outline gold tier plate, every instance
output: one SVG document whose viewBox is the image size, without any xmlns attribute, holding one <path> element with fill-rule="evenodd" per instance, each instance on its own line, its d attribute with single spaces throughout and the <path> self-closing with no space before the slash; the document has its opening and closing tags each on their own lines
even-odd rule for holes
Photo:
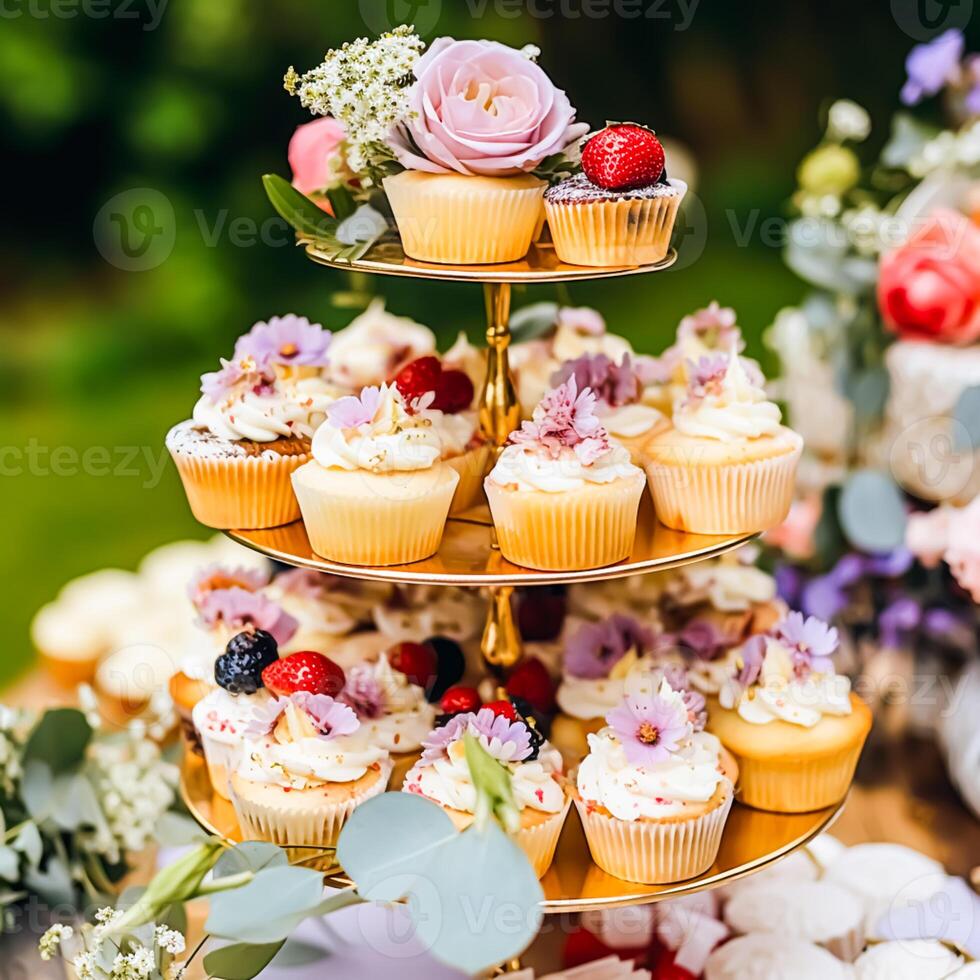
<svg viewBox="0 0 980 980">
<path fill-rule="evenodd" d="M 533 246 L 523 259 L 512 263 L 484 265 L 453 265 L 422 262 L 408 258 L 404 253 L 399 240 L 383 241 L 371 248 L 365 256 L 352 262 L 331 258 L 310 241 L 299 239 L 310 259 L 317 263 L 338 269 L 376 274 L 440 280 L 486 283 L 552 283 L 635 275 L 668 269 L 676 260 L 676 250 L 670 249 L 664 259 L 656 263 L 638 266 L 596 267 L 567 265 L 559 260 L 552 245 Z"/>
<path fill-rule="evenodd" d="M 225 532 L 235 541 L 280 562 L 352 578 L 414 584 L 469 586 L 526 586 L 603 580 L 670 568 L 711 558 L 743 545 L 756 535 L 723 536 L 695 535 L 669 529 L 656 520 L 649 496 L 645 494 L 640 505 L 633 553 L 624 562 L 596 569 L 559 572 L 533 570 L 508 562 L 492 544 L 493 532 L 488 510 L 485 505 L 448 520 L 439 550 L 433 557 L 409 564 L 383 567 L 347 565 L 323 559 L 313 552 L 302 521 L 275 528 L 262 530 L 234 530 Z"/>
<path fill-rule="evenodd" d="M 845 805 L 846 799 L 836 806 L 810 813 L 789 815 L 763 812 L 735 803 L 726 825 L 718 858 L 710 870 L 699 877 L 671 885 L 649 886 L 623 881 L 604 872 L 592 862 L 582 827 L 574 808 L 569 813 L 552 866 L 542 880 L 545 913 L 569 913 L 651 903 L 721 886 L 761 870 L 802 847 L 831 826 Z M 193 817 L 208 832 L 226 840 L 240 842 L 241 833 L 231 804 L 214 794 L 203 761 L 187 753 L 182 766 L 180 788 L 182 798 Z M 341 874 L 327 876 L 330 883 L 343 887 L 351 883 Z"/>
</svg>

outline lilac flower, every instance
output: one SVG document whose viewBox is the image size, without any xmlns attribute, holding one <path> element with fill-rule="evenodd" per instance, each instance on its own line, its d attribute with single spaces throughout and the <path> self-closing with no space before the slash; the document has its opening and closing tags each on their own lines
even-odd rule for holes
<svg viewBox="0 0 980 980">
<path fill-rule="evenodd" d="M 219 403 L 239 387 L 245 388 L 249 387 L 257 393 L 261 393 L 266 390 L 271 390 L 272 378 L 263 372 L 251 357 L 237 358 L 231 361 L 221 358 L 220 361 L 222 366 L 219 371 L 206 373 L 201 376 L 201 391 L 212 403 Z"/>
<path fill-rule="evenodd" d="M 688 719 L 692 726 L 694 731 L 703 731 L 707 721 L 706 700 L 700 692 L 691 689 L 687 669 L 680 665 L 675 663 L 668 663 L 658 669 L 661 676 L 675 692 L 681 694 L 688 714 Z"/>
<path fill-rule="evenodd" d="M 831 657 L 839 645 L 838 631 L 813 615 L 805 619 L 800 612 L 791 612 L 783 621 L 776 625 L 773 632 L 776 638 L 791 650 L 795 671 L 798 676 L 806 676 L 812 671 L 823 673 L 833 672 Z"/>
<path fill-rule="evenodd" d="M 973 54 L 969 56 L 965 64 L 965 74 L 970 85 L 965 100 L 965 106 L 971 114 L 980 115 L 980 55 Z"/>
<path fill-rule="evenodd" d="M 595 414 L 596 397 L 588 388 L 579 393 L 576 380 L 573 375 L 567 382 L 549 392 L 534 409 L 532 420 L 523 422 L 521 428 L 510 435 L 510 443 L 518 445 L 534 445 L 544 449 L 552 458 L 559 459 L 564 449 L 572 449 L 584 465 L 589 465 L 610 449 L 608 434 Z"/>
<path fill-rule="evenodd" d="M 579 390 L 591 389 L 599 402 L 611 407 L 618 407 L 638 401 L 642 391 L 639 376 L 629 354 L 625 352 L 619 365 L 603 353 L 595 354 L 586 354 L 578 358 L 564 363 L 551 379 L 552 386 L 560 386 L 574 376 Z"/>
<path fill-rule="evenodd" d="M 298 627 L 298 621 L 265 595 L 257 592 L 250 592 L 238 586 L 214 590 L 203 597 L 198 607 L 202 625 L 211 628 L 221 624 L 233 630 L 241 630 L 248 627 L 264 630 L 272 635 L 279 645 L 285 644 L 295 633 Z"/>
<path fill-rule="evenodd" d="M 783 562 L 777 562 L 774 571 L 774 576 L 778 596 L 791 607 L 795 607 L 799 605 L 800 596 L 804 585 L 802 572 L 796 566 Z M 825 616 L 821 618 L 829 619 L 834 617 Z"/>
<path fill-rule="evenodd" d="M 723 632 L 716 625 L 709 621 L 701 619 L 693 619 L 683 627 L 677 637 L 678 645 L 686 651 L 690 651 L 700 661 L 710 661 L 716 659 L 722 654 L 736 641 L 737 637 Z"/>
<path fill-rule="evenodd" d="M 922 620 L 922 608 L 916 600 L 908 596 L 900 596 L 888 605 L 880 614 L 878 618 L 878 628 L 882 646 L 895 649 L 901 646 L 903 637 L 919 626 Z"/>
<path fill-rule="evenodd" d="M 326 739 L 330 739 L 352 734 L 358 730 L 360 723 L 356 714 L 350 706 L 324 694 L 316 694 L 300 691 L 291 695 L 292 702 L 309 717 L 320 736 Z"/>
<path fill-rule="evenodd" d="M 339 697 L 352 708 L 360 718 L 375 719 L 382 717 L 385 713 L 386 707 L 385 693 L 375 675 L 374 665 L 369 664 L 358 664 L 347 671 L 345 686 Z"/>
<path fill-rule="evenodd" d="M 906 105 L 915 105 L 924 98 L 936 95 L 949 83 L 958 77 L 965 44 L 963 33 L 957 29 L 949 29 L 929 42 L 913 47 L 906 59 L 907 80 L 901 91 L 901 100 Z"/>
<path fill-rule="evenodd" d="M 690 733 L 690 724 L 685 706 L 660 694 L 646 695 L 625 698 L 622 704 L 608 713 L 606 719 L 622 745 L 628 761 L 637 766 L 652 765 L 667 760 L 680 746 L 682 742 Z"/>
<path fill-rule="evenodd" d="M 689 403 L 703 399 L 711 395 L 719 394 L 727 373 L 729 365 L 729 358 L 722 354 L 701 356 L 696 363 L 688 360 L 689 372 L 689 379 L 687 393 L 687 399 Z"/>
<path fill-rule="evenodd" d="M 678 339 L 695 338 L 710 349 L 728 352 L 734 348 L 736 352 L 743 351 L 745 344 L 737 324 L 736 310 L 727 307 L 722 308 L 717 301 L 712 301 L 708 307 L 700 309 L 682 319 L 677 330 Z"/>
<path fill-rule="evenodd" d="M 642 387 L 665 384 L 669 382 L 676 367 L 677 358 L 668 350 L 663 356 L 658 358 L 647 355 L 637 355 L 633 362 L 635 372 Z"/>
<path fill-rule="evenodd" d="M 368 386 L 362 389 L 359 395 L 345 396 L 332 403 L 327 410 L 327 421 L 334 427 L 340 429 L 355 429 L 372 422 L 377 412 L 383 397 L 387 392 L 387 387 Z"/>
<path fill-rule="evenodd" d="M 891 551 L 867 557 L 864 562 L 864 570 L 866 574 L 878 577 L 891 578 L 897 578 L 906 574 L 911 568 L 915 562 L 915 557 L 909 549 L 903 546 Z"/>
<path fill-rule="evenodd" d="M 432 731 L 423 741 L 423 751 L 419 764 L 430 765 L 442 758 L 446 758 L 450 745 L 460 739 L 468 731 L 476 737 L 491 756 L 502 762 L 518 762 L 528 757 L 532 751 L 530 731 L 523 721 L 511 721 L 503 715 L 497 715 L 488 708 L 481 708 L 478 712 L 458 714 L 445 725 Z"/>
<path fill-rule="evenodd" d="M 292 568 L 276 576 L 275 583 L 284 593 L 312 599 L 320 599 L 325 592 L 335 586 L 342 586 L 342 581 L 339 577 L 305 568 Z"/>
<path fill-rule="evenodd" d="M 268 583 L 268 576 L 263 570 L 224 566 L 213 562 L 197 571 L 188 584 L 187 595 L 198 610 L 204 597 L 213 591 L 235 587 L 251 592 L 256 592 Z"/>
<path fill-rule="evenodd" d="M 621 613 L 616 613 L 597 623 L 585 623 L 570 637 L 566 644 L 564 658 L 564 670 L 571 676 L 586 679 L 600 679 L 608 677 L 614 666 L 633 648 L 640 655 L 652 650 L 655 642 L 654 632 L 633 618 Z"/>
<path fill-rule="evenodd" d="M 323 367 L 328 363 L 327 352 L 331 339 L 331 333 L 318 324 L 313 324 L 306 318 L 290 314 L 283 317 L 273 317 L 267 322 L 257 322 L 247 334 L 239 338 L 235 348 L 235 358 L 252 357 L 261 368 L 271 364 L 291 366 L 310 366 Z"/>
<path fill-rule="evenodd" d="M 251 739 L 262 738 L 268 735 L 275 727 L 280 717 L 290 702 L 290 698 L 280 698 L 274 697 L 269 701 L 254 708 L 249 722 L 244 730 L 244 736 Z"/>
<path fill-rule="evenodd" d="M 748 639 L 740 649 L 736 663 L 738 670 L 735 680 L 736 685 L 743 691 L 747 690 L 760 676 L 766 653 L 767 637 L 763 634 L 756 634 Z"/>
</svg>

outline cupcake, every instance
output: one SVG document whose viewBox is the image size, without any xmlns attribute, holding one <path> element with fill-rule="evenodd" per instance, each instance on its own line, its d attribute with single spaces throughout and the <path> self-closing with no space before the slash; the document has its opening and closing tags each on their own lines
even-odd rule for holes
<svg viewBox="0 0 980 980">
<path fill-rule="evenodd" d="M 749 534 L 777 525 L 786 517 L 792 498 L 795 474 L 803 445 L 798 435 L 780 424 L 780 411 L 751 380 L 734 350 L 729 355 L 702 359 L 693 373 L 686 399 L 675 407 L 671 425 L 645 443 L 646 469 L 657 516 L 663 524 L 678 530 L 706 534 Z"/>
<path fill-rule="evenodd" d="M 669 586 L 679 570 L 671 569 L 664 572 L 654 572 L 601 581 L 571 584 L 568 588 L 569 614 L 592 619 L 603 619 L 617 612 L 624 612 L 657 628 L 662 625 L 661 608 Z"/>
<path fill-rule="evenodd" d="M 378 630 L 389 643 L 412 641 L 420 637 L 446 637 L 458 643 L 466 643 L 480 636 L 486 619 L 486 603 L 477 590 L 442 586 L 414 585 L 402 585 L 395 588 L 389 596 L 375 604 L 372 610 L 373 621 Z"/>
<path fill-rule="evenodd" d="M 360 594 L 360 583 L 308 569 L 296 568 L 279 574 L 263 592 L 286 613 L 293 617 L 299 626 L 281 652 L 285 654 L 303 650 L 329 652 L 360 626 L 370 622 L 370 603 L 366 603 Z"/>
<path fill-rule="evenodd" d="M 948 977 L 954 977 L 964 962 L 963 958 L 940 942 L 932 940 L 903 940 L 883 943 L 873 946 L 860 956 L 854 964 L 854 980 L 943 980 Z"/>
<path fill-rule="evenodd" d="M 741 647 L 739 671 L 709 704 L 709 728 L 737 759 L 740 768 L 739 801 L 760 809 L 784 813 L 808 812 L 839 804 L 848 791 L 864 743 L 871 726 L 871 711 L 851 690 L 849 679 L 835 673 L 832 657 L 838 646 L 838 632 L 814 617 L 806 619 L 795 611 L 768 633 L 753 637 Z"/>
<path fill-rule="evenodd" d="M 718 739 L 703 731 L 703 713 L 690 695 L 675 689 L 659 672 L 631 674 L 623 702 L 607 715 L 608 727 L 588 736 L 589 753 L 579 766 L 575 800 L 594 862 L 607 873 L 625 880 L 653 884 L 682 881 L 705 873 L 714 863 L 733 798 L 734 767 L 725 757 Z"/>
<path fill-rule="evenodd" d="M 509 701 L 501 701 L 477 710 L 455 715 L 426 738 L 421 758 L 406 776 L 403 790 L 423 796 L 442 806 L 458 829 L 465 829 L 474 819 L 477 803 L 477 796 L 466 760 L 463 736 L 468 732 L 478 739 L 485 750 L 509 771 L 515 803 L 520 811 L 520 825 L 513 838 L 524 851 L 539 878 L 550 866 L 571 800 L 563 785 L 561 756 L 540 734 L 534 726 L 519 715 Z"/>
<path fill-rule="evenodd" d="M 459 477 L 455 470 L 442 461 L 442 443 L 427 409 L 418 403 L 406 403 L 395 386 L 365 387 L 358 396 L 343 397 L 330 407 L 327 420 L 317 431 L 313 441 L 313 459 L 293 473 L 293 483 L 313 550 L 327 559 L 357 565 L 387 565 L 411 562 L 431 556 L 438 548 Z"/>
<path fill-rule="evenodd" d="M 821 947 L 807 941 L 766 932 L 739 937 L 723 944 L 713 951 L 705 965 L 704 980 L 848 980 L 853 977 L 852 968 Z"/>
<path fill-rule="evenodd" d="M 657 262 L 666 257 L 675 220 L 686 186 L 681 180 L 668 180 L 665 173 L 663 148 L 653 132 L 640 126 L 628 124 L 607 127 L 590 138 L 582 150 L 582 172 L 550 188 L 545 195 L 546 216 L 558 257 L 567 264 L 604 267 L 644 265 Z"/>
<path fill-rule="evenodd" d="M 602 354 L 584 356 L 565 363 L 550 381 L 556 386 L 565 383 L 570 377 L 575 376 L 579 390 L 590 389 L 597 398 L 596 413 L 612 438 L 630 451 L 631 461 L 642 466 L 644 445 L 657 430 L 668 425 L 665 416 L 657 409 L 642 403 L 643 384 L 639 370 L 629 354 L 624 354 L 619 364 Z"/>
<path fill-rule="evenodd" d="M 771 881 L 752 886 L 751 877 L 745 888 L 729 899 L 724 909 L 724 920 L 736 934 L 771 933 L 784 937 L 805 940 L 825 948 L 841 960 L 853 963 L 865 946 L 863 907 L 853 894 L 832 883 L 820 881 Z"/>
<path fill-rule="evenodd" d="M 606 566 L 625 559 L 633 548 L 637 512 L 644 485 L 643 471 L 629 461 L 629 451 L 612 441 L 595 414 L 595 396 L 587 389 L 579 393 L 574 377 L 547 395 L 534 411 L 533 419 L 514 432 L 484 483 L 501 552 L 506 559 L 516 564 L 544 570 L 579 570 Z"/>
<path fill-rule="evenodd" d="M 202 375 L 201 397 L 195 406 L 192 419 L 176 425 L 167 435 L 166 444 L 177 467 L 196 520 L 215 528 L 267 528 L 297 520 L 300 511 L 290 485 L 290 473 L 310 459 L 310 439 L 338 392 L 320 376 L 331 334 L 305 319 L 291 316 L 256 324 L 249 333 L 238 340 L 232 360 L 222 360 L 222 370 Z"/>
<path fill-rule="evenodd" d="M 231 799 L 245 839 L 269 841 L 291 850 L 292 858 L 307 865 L 324 868 L 334 865 L 333 850 L 343 825 L 357 805 L 385 791 L 392 767 L 386 750 L 375 744 L 362 728 L 353 709 L 327 695 L 299 691 L 286 697 L 276 697 L 255 712 L 246 732 L 241 762 L 229 781 Z"/>
</svg>

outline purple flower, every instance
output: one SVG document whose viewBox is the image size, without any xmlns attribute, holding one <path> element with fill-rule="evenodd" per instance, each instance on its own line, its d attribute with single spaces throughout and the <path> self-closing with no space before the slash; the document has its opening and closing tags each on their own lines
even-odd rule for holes
<svg viewBox="0 0 980 980">
<path fill-rule="evenodd" d="M 198 607 L 202 624 L 209 628 L 221 624 L 233 630 L 241 630 L 248 627 L 264 630 L 272 635 L 280 646 L 284 644 L 296 633 L 298 621 L 265 595 L 255 592 L 250 592 L 238 586 L 228 588 L 213 590 L 203 597 Z"/>
<path fill-rule="evenodd" d="M 689 376 L 687 395 L 687 401 L 691 403 L 719 393 L 727 373 L 729 365 L 729 358 L 722 354 L 701 356 L 696 363 L 688 360 Z"/>
<path fill-rule="evenodd" d="M 723 632 L 711 622 L 703 619 L 694 619 L 685 625 L 677 637 L 678 645 L 686 651 L 690 651 L 698 659 L 704 661 L 714 660 L 736 641 L 737 637 Z"/>
<path fill-rule="evenodd" d="M 235 348 L 235 358 L 251 357 L 261 368 L 271 364 L 291 366 L 310 366 L 323 367 L 328 363 L 327 352 L 331 339 L 331 333 L 318 324 L 312 324 L 307 318 L 289 314 L 283 317 L 273 317 L 267 322 L 257 322 L 247 334 L 239 338 Z"/>
<path fill-rule="evenodd" d="M 903 637 L 919 626 L 922 619 L 922 608 L 916 600 L 908 596 L 902 596 L 890 603 L 880 614 L 878 618 L 878 628 L 882 645 L 891 648 L 901 647 Z"/>
<path fill-rule="evenodd" d="M 558 324 L 567 328 L 581 335 L 597 337 L 606 334 L 606 324 L 601 312 L 589 307 L 561 307 L 558 311 L 557 318 Z"/>
<path fill-rule="evenodd" d="M 461 738 L 468 731 L 476 737 L 491 756 L 502 762 L 518 762 L 528 757 L 532 752 L 530 731 L 523 721 L 511 721 L 503 715 L 497 715 L 488 708 L 481 708 L 478 712 L 456 715 L 445 725 L 432 731 L 423 741 L 423 749 L 420 764 L 431 765 L 439 759 L 447 757 L 449 746 Z"/>
<path fill-rule="evenodd" d="M 373 664 L 358 664 L 347 671 L 345 686 L 339 697 L 352 708 L 360 718 L 375 719 L 383 716 L 386 709 L 386 701 L 385 692 L 377 681 Z"/>
<path fill-rule="evenodd" d="M 868 557 L 864 563 L 866 574 L 879 577 L 890 578 L 898 578 L 907 573 L 915 562 L 915 557 L 909 549 L 903 546 L 888 552 Z"/>
<path fill-rule="evenodd" d="M 595 414 L 596 396 L 587 388 L 579 392 L 576 379 L 573 375 L 568 381 L 548 393 L 534 410 L 532 420 L 523 422 L 521 428 L 510 435 L 511 444 L 535 445 L 542 448 L 553 458 L 558 459 L 564 449 L 571 448 L 584 465 L 589 465 L 610 449 L 608 434 Z"/>
<path fill-rule="evenodd" d="M 285 593 L 312 599 L 319 599 L 330 589 L 335 586 L 342 586 L 342 581 L 339 577 L 305 568 L 293 568 L 279 574 L 275 579 L 275 584 Z"/>
<path fill-rule="evenodd" d="M 264 373 L 251 357 L 237 358 L 231 361 L 221 358 L 220 361 L 222 366 L 219 371 L 206 373 L 201 376 L 201 391 L 212 403 L 218 403 L 227 397 L 238 387 L 251 387 L 257 394 L 269 389 L 273 379 Z"/>
<path fill-rule="evenodd" d="M 791 650 L 795 671 L 798 676 L 806 676 L 812 671 L 823 673 L 833 672 L 831 657 L 839 645 L 838 631 L 813 615 L 805 619 L 800 612 L 791 612 L 783 621 L 776 625 L 773 632 L 776 638 Z"/>
<path fill-rule="evenodd" d="M 274 698 L 264 704 L 256 706 L 253 710 L 252 716 L 244 731 L 244 737 L 253 739 L 265 737 L 274 729 L 280 717 L 289 703 L 289 698 Z"/>
<path fill-rule="evenodd" d="M 737 686 L 743 691 L 748 689 L 760 676 L 766 653 L 767 637 L 763 634 L 756 634 L 748 639 L 739 651 L 736 663 L 738 670 L 735 680 Z"/>
<path fill-rule="evenodd" d="M 309 717 L 320 736 L 326 739 L 330 739 L 352 734 L 358 730 L 360 723 L 356 714 L 350 706 L 324 694 L 316 694 L 300 691 L 291 695 L 292 702 Z"/>
<path fill-rule="evenodd" d="M 678 327 L 677 334 L 678 339 L 695 338 L 710 349 L 730 352 L 733 348 L 737 353 L 744 349 L 745 344 L 737 325 L 737 318 L 735 310 L 731 308 L 722 308 L 717 301 L 712 301 L 708 307 L 700 309 L 682 319 Z"/>
<path fill-rule="evenodd" d="M 803 574 L 799 568 L 784 562 L 777 562 L 774 571 L 774 575 L 778 596 L 790 606 L 794 607 L 798 606 L 803 585 Z"/>
<path fill-rule="evenodd" d="M 665 384 L 670 381 L 676 366 L 677 358 L 667 352 L 663 356 L 658 358 L 647 355 L 636 355 L 633 361 L 634 370 L 642 387 Z"/>
<path fill-rule="evenodd" d="M 687 669 L 680 665 L 675 663 L 668 663 L 659 668 L 660 675 L 676 693 L 680 693 L 688 714 L 688 719 L 695 731 L 703 731 L 707 720 L 706 700 L 700 692 L 691 689 Z"/>
<path fill-rule="evenodd" d="M 901 100 L 906 105 L 915 105 L 924 98 L 934 96 L 958 76 L 965 43 L 963 33 L 957 29 L 949 29 L 929 42 L 913 47 L 906 59 L 907 80 L 901 91 Z"/>
<path fill-rule="evenodd" d="M 591 389 L 598 401 L 612 407 L 618 407 L 638 401 L 641 394 L 641 384 L 638 373 L 628 353 L 624 353 L 621 362 L 617 364 L 605 354 L 586 354 L 578 358 L 564 363 L 551 379 L 552 386 L 560 386 L 574 376 L 579 390 Z"/>
<path fill-rule="evenodd" d="M 586 679 L 600 679 L 608 677 L 614 666 L 633 648 L 639 656 L 653 649 L 655 641 L 654 633 L 633 618 L 621 613 L 616 613 L 599 622 L 583 624 L 568 640 L 565 648 L 564 663 L 565 671 L 571 676 Z"/>
<path fill-rule="evenodd" d="M 980 55 L 969 55 L 965 65 L 965 73 L 970 85 L 969 89 L 965 98 L 965 106 L 970 113 L 980 115 Z"/>
<path fill-rule="evenodd" d="M 213 591 L 237 587 L 249 592 L 256 592 L 268 583 L 268 576 L 263 570 L 224 566 L 217 563 L 212 563 L 200 569 L 192 578 L 187 587 L 187 594 L 198 611 L 204 597 Z"/>
<path fill-rule="evenodd" d="M 655 695 L 627 696 L 621 705 L 609 712 L 606 718 L 622 745 L 628 761 L 637 766 L 652 765 L 667 760 L 691 732 L 686 706 L 659 693 Z"/>
<path fill-rule="evenodd" d="M 387 392 L 387 387 L 368 386 L 362 389 L 359 395 L 345 396 L 332 403 L 327 410 L 327 421 L 334 427 L 340 429 L 355 429 L 372 422 L 381 403 L 382 398 Z"/>
</svg>

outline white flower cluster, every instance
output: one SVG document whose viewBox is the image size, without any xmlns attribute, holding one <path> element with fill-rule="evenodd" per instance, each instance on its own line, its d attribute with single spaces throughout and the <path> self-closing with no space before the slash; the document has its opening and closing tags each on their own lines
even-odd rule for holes
<svg viewBox="0 0 980 980">
<path fill-rule="evenodd" d="M 118 862 L 125 852 L 142 850 L 153 840 L 158 820 L 174 801 L 178 774 L 176 767 L 163 761 L 159 748 L 153 743 L 134 736 L 118 741 L 94 742 L 89 753 L 89 773 L 106 818 L 106 823 L 82 834 L 86 848 L 104 856 L 111 862 Z"/>
<path fill-rule="evenodd" d="M 60 924 L 54 924 L 41 937 L 38 944 L 40 958 L 45 961 L 50 961 L 57 953 L 62 943 L 66 942 L 72 938 L 74 931 L 71 926 Z"/>
<path fill-rule="evenodd" d="M 946 130 L 927 142 L 908 164 L 908 171 L 913 177 L 922 178 L 937 170 L 973 167 L 980 163 L 980 120 L 977 120 L 957 132 Z"/>
<path fill-rule="evenodd" d="M 301 76 L 291 67 L 285 77 L 285 86 L 290 93 L 298 95 L 302 105 L 316 115 L 330 116 L 342 122 L 346 128 L 348 163 L 355 173 L 370 172 L 394 157 L 386 142 L 391 131 L 408 113 L 408 88 L 413 78 L 413 71 L 425 45 L 409 26 L 402 25 L 372 41 L 366 38 L 360 38 L 328 52 L 321 64 Z"/>
</svg>

